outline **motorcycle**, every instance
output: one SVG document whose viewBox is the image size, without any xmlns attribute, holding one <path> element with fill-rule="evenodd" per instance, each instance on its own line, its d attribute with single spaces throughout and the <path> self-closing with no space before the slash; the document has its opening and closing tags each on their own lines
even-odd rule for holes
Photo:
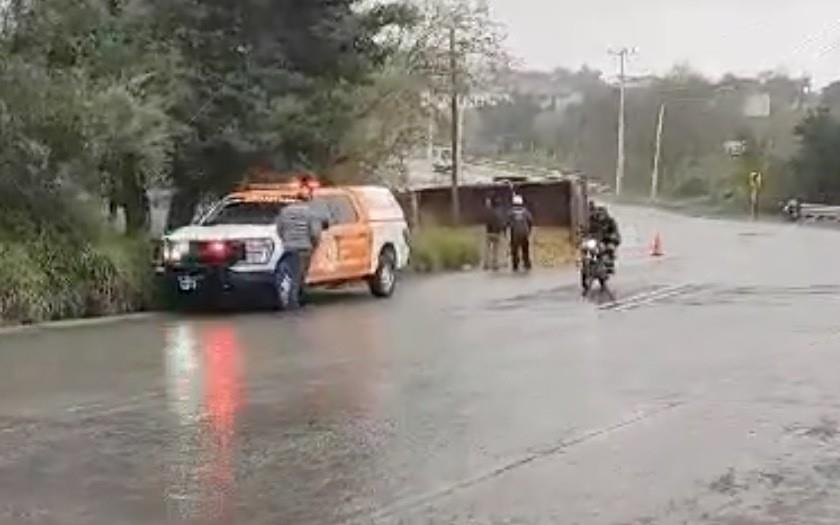
<svg viewBox="0 0 840 525">
<path fill-rule="evenodd" d="M 608 291 L 607 284 L 611 274 L 607 248 L 605 244 L 592 237 L 586 237 L 581 244 L 581 256 L 580 273 L 582 292 L 582 296 L 587 297 L 592 288 L 594 283 L 597 281 L 602 291 Z"/>
</svg>

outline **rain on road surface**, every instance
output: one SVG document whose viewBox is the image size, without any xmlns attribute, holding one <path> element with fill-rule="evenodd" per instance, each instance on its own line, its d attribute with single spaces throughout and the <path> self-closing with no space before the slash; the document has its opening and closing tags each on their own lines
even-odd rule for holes
<svg viewBox="0 0 840 525">
<path fill-rule="evenodd" d="M 380 303 L 359 292 L 330 295 L 308 311 L 293 315 L 262 313 L 200 317 L 163 317 L 98 325 L 7 332 L 0 336 L 0 522 L 19 524 L 202 524 L 461 523 L 656 524 L 837 523 L 840 519 L 840 357 L 840 274 L 840 234 L 826 230 L 680 217 L 649 210 L 623 209 L 620 213 L 627 243 L 615 287 L 618 303 L 579 299 L 574 271 L 536 273 L 530 276 L 467 274 L 407 280 L 393 300 Z M 644 244 L 656 230 L 661 231 L 667 258 L 653 261 L 644 254 Z"/>
</svg>

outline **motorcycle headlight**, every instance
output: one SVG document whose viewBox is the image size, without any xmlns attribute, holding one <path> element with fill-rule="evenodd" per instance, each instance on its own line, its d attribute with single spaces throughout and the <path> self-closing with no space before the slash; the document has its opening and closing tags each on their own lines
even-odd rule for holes
<svg viewBox="0 0 840 525">
<path fill-rule="evenodd" d="M 597 240 L 593 239 L 588 239 L 583 242 L 583 248 L 585 249 L 592 250 L 596 250 L 598 246 Z"/>
<path fill-rule="evenodd" d="M 164 262 L 180 262 L 189 252 L 189 241 L 164 241 L 162 254 Z"/>
<path fill-rule="evenodd" d="M 242 262 L 246 264 L 265 264 L 269 262 L 274 250 L 274 242 L 270 239 L 250 239 L 243 242 L 244 250 L 244 257 Z"/>
</svg>

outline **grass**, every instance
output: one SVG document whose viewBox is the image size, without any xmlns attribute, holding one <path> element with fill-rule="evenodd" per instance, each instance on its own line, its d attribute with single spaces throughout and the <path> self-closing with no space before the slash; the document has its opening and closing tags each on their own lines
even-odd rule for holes
<svg viewBox="0 0 840 525">
<path fill-rule="evenodd" d="M 413 270 L 423 273 L 460 270 L 478 266 L 481 261 L 481 254 L 480 245 L 476 236 L 469 229 L 457 228 L 433 227 L 420 229 L 412 238 L 411 266 Z"/>
<path fill-rule="evenodd" d="M 479 227 L 452 228 L 440 227 L 422 228 L 414 234 L 412 244 L 412 259 L 411 266 L 413 270 L 422 273 L 449 271 L 480 268 L 482 262 L 484 241 L 484 229 Z M 575 252 L 570 242 L 568 229 L 543 227 L 535 230 L 532 243 L 532 257 L 535 266 L 539 268 L 557 268 L 565 266 L 574 261 Z M 507 261 L 507 249 L 503 249 L 503 255 Z"/>
</svg>

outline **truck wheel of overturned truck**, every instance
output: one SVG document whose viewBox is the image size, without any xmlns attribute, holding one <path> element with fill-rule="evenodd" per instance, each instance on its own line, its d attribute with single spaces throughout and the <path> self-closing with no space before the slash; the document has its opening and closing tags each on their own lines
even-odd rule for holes
<svg viewBox="0 0 840 525">
<path fill-rule="evenodd" d="M 392 247 L 384 247 L 380 253 L 377 268 L 375 272 L 369 279 L 369 286 L 372 294 L 377 297 L 386 298 L 392 296 L 396 287 L 397 276 L 396 263 L 396 255 Z"/>
</svg>

